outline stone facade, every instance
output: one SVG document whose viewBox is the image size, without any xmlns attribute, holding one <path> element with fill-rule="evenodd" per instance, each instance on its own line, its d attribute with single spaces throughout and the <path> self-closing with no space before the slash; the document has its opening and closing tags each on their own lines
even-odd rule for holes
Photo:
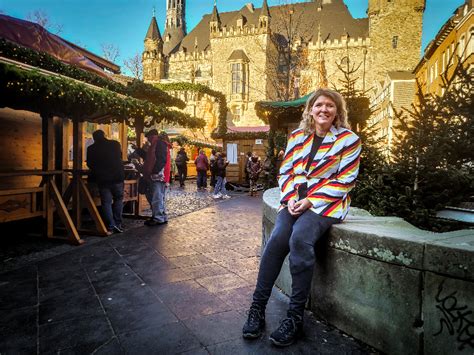
<svg viewBox="0 0 474 355">
<path fill-rule="evenodd" d="M 359 68 L 355 75 L 358 79 L 357 88 L 363 90 L 374 88 L 376 83 L 384 80 L 387 72 L 398 70 L 413 70 L 419 59 L 421 40 L 422 18 L 425 0 L 368 0 L 368 18 L 354 19 L 342 0 L 321 0 L 269 7 L 264 0 L 261 9 L 249 4 L 236 11 L 220 13 L 215 5 L 212 14 L 205 15 L 195 28 L 183 37 L 180 43 L 167 54 L 163 49 L 166 39 L 149 36 L 158 32 L 149 30 L 145 39 L 145 50 L 143 54 L 144 80 L 151 83 L 161 83 L 182 81 L 202 83 L 226 94 L 229 108 L 228 125 L 247 126 L 264 125 L 255 114 L 254 106 L 257 101 L 289 99 L 303 95 L 321 86 L 338 87 L 344 75 L 336 64 L 346 65 L 347 61 Z M 179 14 L 184 14 L 185 1 L 171 2 L 182 9 L 168 9 L 167 21 Z M 197 109 L 188 105 L 187 112 L 194 113 Z M 216 116 L 216 112 L 207 112 L 208 117 Z M 283 98 L 281 92 L 287 93 Z"/>
</svg>

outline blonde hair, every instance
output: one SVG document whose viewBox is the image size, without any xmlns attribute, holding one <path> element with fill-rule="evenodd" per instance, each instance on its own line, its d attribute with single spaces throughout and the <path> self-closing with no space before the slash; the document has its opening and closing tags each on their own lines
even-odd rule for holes
<svg viewBox="0 0 474 355">
<path fill-rule="evenodd" d="M 329 98 L 335 103 L 337 112 L 333 124 L 337 128 L 341 127 L 345 128 L 350 129 L 350 125 L 348 121 L 346 103 L 344 99 L 341 94 L 334 90 L 329 89 L 325 88 L 317 89 L 313 94 L 312 93 L 306 102 L 304 112 L 303 110 L 302 119 L 299 128 L 303 130 L 305 135 L 309 135 L 314 133 L 315 129 L 315 122 L 313 117 L 311 113 L 312 108 L 315 102 L 320 96 L 324 96 Z"/>
</svg>

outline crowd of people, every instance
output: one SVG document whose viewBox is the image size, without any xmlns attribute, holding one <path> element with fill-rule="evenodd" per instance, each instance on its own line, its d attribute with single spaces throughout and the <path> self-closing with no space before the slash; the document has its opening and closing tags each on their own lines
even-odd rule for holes
<svg viewBox="0 0 474 355">
<path fill-rule="evenodd" d="M 173 159 L 172 154 L 172 146 L 168 136 L 165 132 L 159 132 L 155 129 L 150 129 L 145 135 L 147 141 L 143 147 L 132 145 L 133 151 L 131 156 L 142 159 L 136 166 L 141 176 L 139 180 L 139 193 L 144 194 L 151 208 L 151 217 L 145 221 L 145 225 L 152 226 L 166 224 L 168 220 L 166 209 L 166 190 L 175 178 L 180 187 L 184 189 L 187 178 L 189 158 L 184 147 L 180 148 Z M 109 233 L 123 233 L 122 218 L 124 182 L 125 176 L 120 143 L 106 138 L 104 131 L 98 130 L 93 133 L 94 143 L 87 148 L 87 164 L 91 171 L 89 180 L 96 183 L 100 194 L 103 217 Z M 201 148 L 194 160 L 197 176 L 196 183 L 198 191 L 207 191 L 208 185 L 208 174 L 210 178 L 210 191 L 213 199 L 227 199 L 231 198 L 226 189 L 226 171 L 229 164 L 225 152 L 218 152 L 213 149 L 209 158 Z M 249 185 L 249 194 L 254 197 L 257 193 L 257 181 L 262 170 L 262 164 L 260 158 L 254 153 L 249 152 L 246 157 L 245 168 L 246 181 Z"/>
</svg>

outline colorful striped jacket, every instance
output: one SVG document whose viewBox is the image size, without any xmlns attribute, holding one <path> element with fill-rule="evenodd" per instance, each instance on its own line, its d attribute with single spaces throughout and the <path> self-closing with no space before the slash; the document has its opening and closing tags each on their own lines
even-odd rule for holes
<svg viewBox="0 0 474 355">
<path fill-rule="evenodd" d="M 281 194 L 281 204 L 286 205 L 290 199 L 298 200 L 298 185 L 307 182 L 307 198 L 312 204 L 311 210 L 320 215 L 341 219 L 345 218 L 349 209 L 350 202 L 349 191 L 354 187 L 359 168 L 361 147 L 360 138 L 350 130 L 343 128 L 336 129 L 333 125 L 326 135 L 310 166 L 309 171 L 305 171 L 313 142 L 314 134 L 305 137 L 302 129 L 298 129 L 292 132 L 289 138 L 283 161 L 280 168 L 279 183 Z"/>
</svg>

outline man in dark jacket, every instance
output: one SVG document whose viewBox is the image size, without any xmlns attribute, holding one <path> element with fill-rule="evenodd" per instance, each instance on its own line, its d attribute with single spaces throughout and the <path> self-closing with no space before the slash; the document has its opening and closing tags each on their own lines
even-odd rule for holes
<svg viewBox="0 0 474 355">
<path fill-rule="evenodd" d="M 150 129 L 145 135 L 150 144 L 147 151 L 141 148 L 136 149 L 136 153 L 144 159 L 143 172 L 144 178 L 148 181 L 150 185 L 147 191 L 146 196 L 152 210 L 152 216 L 149 220 L 145 221 L 145 225 L 150 226 L 155 226 L 164 224 L 168 222 L 165 203 L 165 199 L 166 187 L 170 180 L 170 166 L 171 162 L 169 148 L 168 144 L 164 140 L 160 138 L 156 129 Z"/>
<path fill-rule="evenodd" d="M 101 130 L 96 130 L 93 134 L 94 143 L 87 148 L 87 165 L 91 170 L 91 181 L 97 182 L 101 200 L 102 210 L 108 231 L 118 233 L 123 232 L 122 225 L 123 196 L 124 190 L 124 169 L 122 159 L 122 153 L 120 143 L 114 140 L 110 140 L 105 137 L 105 133 Z"/>
<path fill-rule="evenodd" d="M 175 162 L 178 170 L 178 174 L 180 183 L 180 187 L 184 187 L 185 185 L 185 181 L 187 177 L 187 163 L 189 159 L 184 148 L 182 146 L 176 155 Z"/>
</svg>

